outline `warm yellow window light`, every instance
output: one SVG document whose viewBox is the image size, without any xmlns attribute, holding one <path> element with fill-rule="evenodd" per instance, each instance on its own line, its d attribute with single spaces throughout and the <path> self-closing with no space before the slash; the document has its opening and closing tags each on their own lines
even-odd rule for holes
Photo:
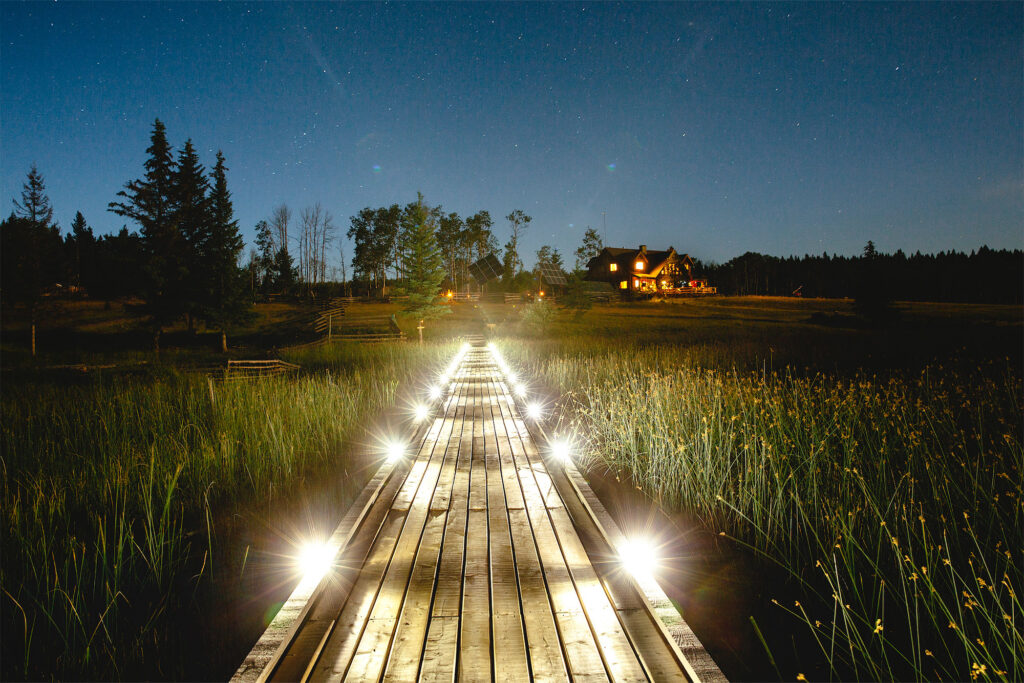
<svg viewBox="0 0 1024 683">
<path fill-rule="evenodd" d="M 635 262 L 635 270 L 640 271 L 644 270 L 644 262 L 639 260 Z"/>
<path fill-rule="evenodd" d="M 628 282 L 624 280 L 625 281 L 620 281 L 619 285 L 620 289 L 627 289 L 628 285 Z"/>
<path fill-rule="evenodd" d="M 611 263 L 609 267 L 611 273 L 612 272 L 616 272 L 618 269 L 618 265 L 615 263 Z"/>
</svg>

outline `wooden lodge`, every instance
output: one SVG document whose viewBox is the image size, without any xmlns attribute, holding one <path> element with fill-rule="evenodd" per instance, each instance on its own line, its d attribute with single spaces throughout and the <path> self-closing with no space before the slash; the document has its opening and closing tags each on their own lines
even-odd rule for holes
<svg viewBox="0 0 1024 683">
<path fill-rule="evenodd" d="M 667 251 L 648 250 L 646 245 L 640 245 L 639 249 L 606 247 L 587 263 L 588 272 L 585 279 L 590 281 L 607 282 L 622 295 L 653 296 L 699 295 L 716 293 L 715 288 L 707 287 L 705 281 L 692 281 L 693 261 L 687 254 L 678 254 L 671 245 Z"/>
</svg>

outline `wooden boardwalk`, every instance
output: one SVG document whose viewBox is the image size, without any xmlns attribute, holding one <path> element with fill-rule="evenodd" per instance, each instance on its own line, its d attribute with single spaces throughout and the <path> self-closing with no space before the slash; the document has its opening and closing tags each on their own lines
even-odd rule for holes
<svg viewBox="0 0 1024 683">
<path fill-rule="evenodd" d="M 337 552 L 332 570 L 321 580 L 298 588 L 232 680 L 473 681 L 622 681 L 721 680 L 721 674 L 677 615 L 667 627 L 641 587 L 621 570 L 614 548 L 618 531 L 573 467 L 541 453 L 489 349 L 474 347 L 465 353 L 433 415 L 423 423 L 405 457 L 381 468 L 335 532 L 332 543 Z"/>
</svg>

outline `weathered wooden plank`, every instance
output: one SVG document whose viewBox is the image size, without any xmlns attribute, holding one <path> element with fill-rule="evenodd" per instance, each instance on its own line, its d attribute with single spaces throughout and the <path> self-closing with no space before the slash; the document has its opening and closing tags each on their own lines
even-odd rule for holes
<svg viewBox="0 0 1024 683">
<path fill-rule="evenodd" d="M 442 544 L 446 528 L 448 512 L 447 504 L 451 497 L 462 434 L 465 411 L 456 408 L 448 412 L 452 425 L 445 451 L 445 456 L 441 472 L 431 500 L 429 516 L 416 555 L 415 562 L 402 607 L 401 617 L 395 631 L 392 648 L 383 680 L 403 682 L 414 680 L 417 676 L 426 638 Z M 466 397 L 460 391 L 457 404 L 464 407 Z M 444 508 L 439 501 L 444 501 Z"/>
<path fill-rule="evenodd" d="M 556 532 L 561 549 L 574 582 L 585 613 L 592 627 L 611 678 L 617 681 L 647 681 L 648 677 L 636 655 L 600 582 L 573 527 L 572 521 L 564 509 L 556 508 L 548 511 Z"/>
<path fill-rule="evenodd" d="M 569 679 L 544 575 L 537 551 L 512 450 L 512 444 L 504 417 L 508 410 L 507 395 L 502 394 L 504 385 L 492 383 L 492 411 L 500 456 L 501 480 L 504 490 L 521 597 L 521 609 L 533 680 L 557 681 Z"/>
<path fill-rule="evenodd" d="M 491 631 L 487 526 L 487 510 L 469 510 L 467 523 L 461 631 L 459 654 L 459 680 L 466 681 L 491 680 Z"/>
<path fill-rule="evenodd" d="M 362 681 L 379 679 L 389 655 L 390 644 L 409 583 L 412 570 L 427 520 L 429 503 L 433 496 L 446 455 L 446 445 L 453 427 L 453 421 L 446 418 L 433 447 L 433 452 L 413 501 L 390 563 L 381 584 L 368 621 L 345 676 L 345 680 Z"/>
<path fill-rule="evenodd" d="M 422 659 L 420 680 L 453 681 L 458 658 L 459 617 L 461 612 L 464 556 L 465 551 L 470 475 L 472 460 L 472 418 L 463 422 L 459 445 L 458 457 L 437 578 L 432 609 Z M 467 404 L 475 401 L 475 387 L 468 387 Z"/>
<path fill-rule="evenodd" d="M 518 579 L 508 520 L 493 413 L 497 409 L 493 401 L 493 389 L 485 398 L 486 408 L 490 418 L 484 421 L 485 441 L 485 464 L 487 475 L 487 492 L 490 558 L 490 569 L 492 604 L 492 641 L 494 664 L 494 676 L 496 681 L 520 681 L 528 679 L 530 675 L 522 620 Z"/>
<path fill-rule="evenodd" d="M 309 678 L 313 681 L 338 680 L 346 671 L 368 618 L 385 571 L 392 554 L 404 521 L 403 511 L 392 510 L 389 515 L 354 586 L 350 597 L 338 618 L 332 634 L 322 651 L 320 659 Z"/>
</svg>

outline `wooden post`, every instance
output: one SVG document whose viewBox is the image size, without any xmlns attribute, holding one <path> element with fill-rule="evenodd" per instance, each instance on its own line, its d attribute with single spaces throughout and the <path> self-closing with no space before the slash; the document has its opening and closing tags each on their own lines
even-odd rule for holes
<svg viewBox="0 0 1024 683">
<path fill-rule="evenodd" d="M 31 353 L 32 357 L 36 357 L 36 326 L 34 322 L 31 325 Z"/>
<path fill-rule="evenodd" d="M 420 319 L 417 329 L 419 333 L 419 343 L 422 344 L 423 342 L 423 337 L 424 321 Z"/>
<path fill-rule="evenodd" d="M 329 343 L 331 342 L 332 332 L 332 326 L 333 314 L 329 312 L 328 340 L 328 344 Z"/>
</svg>

